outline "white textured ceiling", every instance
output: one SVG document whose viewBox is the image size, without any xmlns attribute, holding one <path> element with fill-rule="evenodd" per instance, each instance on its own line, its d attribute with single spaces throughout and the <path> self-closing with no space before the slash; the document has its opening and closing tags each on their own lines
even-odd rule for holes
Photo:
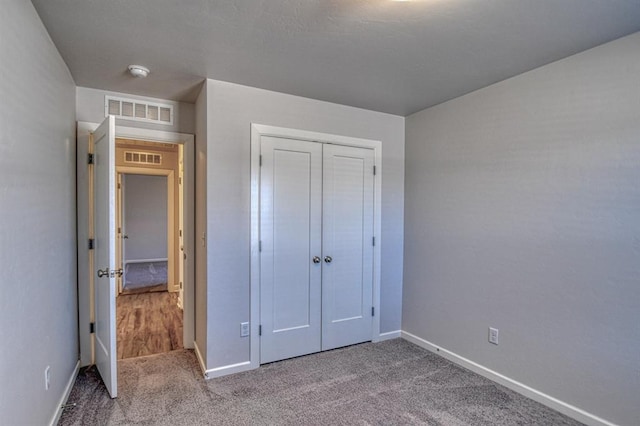
<svg viewBox="0 0 640 426">
<path fill-rule="evenodd" d="M 32 0 L 36 8 L 73 75 L 77 85 L 190 102 L 194 101 L 200 82 L 206 77 L 395 114 L 406 115 L 600 44 L 640 30 L 640 0 L 417 0 L 401 2 L 384 0 Z M 151 69 L 151 75 L 143 80 L 130 78 L 125 70 L 132 63 L 145 65 Z"/>
</svg>

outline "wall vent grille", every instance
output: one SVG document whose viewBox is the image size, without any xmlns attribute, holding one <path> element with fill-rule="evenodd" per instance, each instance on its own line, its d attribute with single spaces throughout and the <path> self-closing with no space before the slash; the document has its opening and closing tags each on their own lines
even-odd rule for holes
<svg viewBox="0 0 640 426">
<path fill-rule="evenodd" d="M 128 120 L 148 122 L 165 125 L 172 125 L 174 118 L 174 109 L 173 105 L 157 103 L 111 96 L 105 96 L 105 116 L 111 115 Z"/>
<path fill-rule="evenodd" d="M 124 162 L 127 163 L 151 165 L 162 165 L 162 155 L 160 154 L 147 152 L 129 151 L 124 151 Z"/>
</svg>

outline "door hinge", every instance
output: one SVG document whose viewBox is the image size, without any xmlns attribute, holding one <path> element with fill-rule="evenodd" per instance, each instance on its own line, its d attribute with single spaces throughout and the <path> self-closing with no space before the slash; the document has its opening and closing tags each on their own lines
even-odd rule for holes
<svg viewBox="0 0 640 426">
<path fill-rule="evenodd" d="M 375 307 L 372 306 L 371 311 L 371 315 L 372 317 L 375 316 Z"/>
<path fill-rule="evenodd" d="M 179 282 L 179 288 L 182 289 L 183 289 L 183 283 L 181 282 Z"/>
<path fill-rule="evenodd" d="M 183 184 L 182 183 L 182 177 L 179 177 L 178 180 L 179 185 Z"/>
<path fill-rule="evenodd" d="M 90 324 L 89 328 L 90 334 L 96 333 L 95 332 L 95 322 L 90 322 Z"/>
<path fill-rule="evenodd" d="M 373 175 L 376 175 L 376 167 L 374 164 L 373 169 Z"/>
<path fill-rule="evenodd" d="M 259 155 L 259 166 L 261 167 L 263 163 L 262 160 L 263 159 L 262 155 Z"/>
<path fill-rule="evenodd" d="M 88 164 L 94 164 L 94 155 L 93 153 L 89 153 L 88 156 Z"/>
<path fill-rule="evenodd" d="M 259 325 L 258 335 L 261 336 L 262 334 L 262 325 Z"/>
<path fill-rule="evenodd" d="M 376 236 L 372 237 L 372 245 L 375 246 L 375 237 Z"/>
<path fill-rule="evenodd" d="M 88 240 L 88 248 L 89 250 L 93 250 L 94 248 L 95 242 L 96 241 L 92 238 Z"/>
<path fill-rule="evenodd" d="M 262 250 L 262 242 L 260 239 L 259 244 L 259 252 L 263 251 Z"/>
</svg>

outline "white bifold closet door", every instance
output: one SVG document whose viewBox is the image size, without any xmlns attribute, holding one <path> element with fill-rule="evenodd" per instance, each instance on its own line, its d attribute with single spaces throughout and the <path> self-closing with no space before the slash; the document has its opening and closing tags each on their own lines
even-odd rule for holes
<svg viewBox="0 0 640 426">
<path fill-rule="evenodd" d="M 261 262 L 260 267 L 260 362 L 265 363 L 371 340 L 372 334 L 373 248 L 373 150 L 262 136 L 261 140 L 260 219 Z"/>
</svg>

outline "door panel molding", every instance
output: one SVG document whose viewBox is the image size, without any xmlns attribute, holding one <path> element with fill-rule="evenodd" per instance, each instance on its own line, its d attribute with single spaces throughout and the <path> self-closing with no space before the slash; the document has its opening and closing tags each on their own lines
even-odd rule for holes
<svg viewBox="0 0 640 426">
<path fill-rule="evenodd" d="M 323 264 L 322 289 L 322 351 L 372 340 L 373 274 L 373 205 L 373 185 L 374 181 L 373 168 L 374 151 L 367 148 L 326 144 L 323 150 L 323 215 L 322 235 L 323 256 L 328 256 L 332 258 L 331 262 Z"/>
<path fill-rule="evenodd" d="M 251 128 L 251 236 L 250 301 L 250 345 L 251 349 L 250 368 L 258 368 L 260 364 L 260 338 L 259 334 L 260 318 L 260 232 L 261 228 L 260 219 L 260 164 L 261 140 L 263 136 L 291 139 L 293 144 L 297 141 L 317 142 L 327 144 L 366 148 L 373 150 L 373 162 L 376 172 L 373 184 L 374 188 L 373 203 L 373 232 L 375 239 L 375 246 L 373 246 L 373 307 L 375 311 L 373 318 L 371 340 L 375 342 L 380 341 L 380 307 L 381 245 L 382 241 L 381 230 L 381 222 L 382 154 L 382 145 L 381 141 L 278 127 L 252 123 Z"/>
<path fill-rule="evenodd" d="M 321 255 L 322 144 L 302 142 L 285 139 L 264 137 L 262 143 L 263 162 L 261 176 L 261 239 L 262 243 L 260 296 L 262 333 L 260 362 L 264 363 L 320 351 L 321 347 L 321 293 L 322 265 L 312 262 L 312 257 Z"/>
</svg>

